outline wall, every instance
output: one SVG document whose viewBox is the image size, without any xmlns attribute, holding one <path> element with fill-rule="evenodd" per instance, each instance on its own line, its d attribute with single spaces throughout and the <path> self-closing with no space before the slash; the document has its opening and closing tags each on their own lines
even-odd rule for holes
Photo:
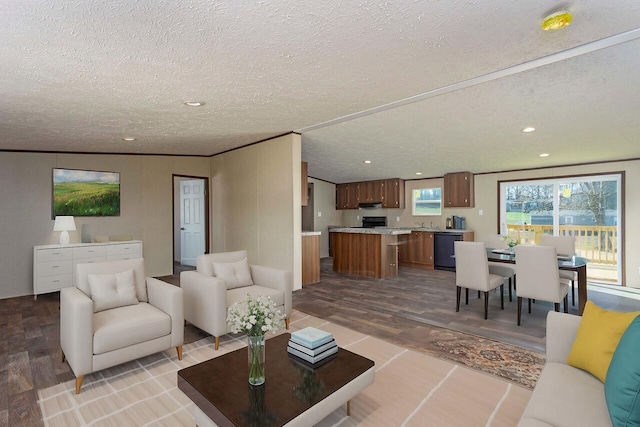
<svg viewBox="0 0 640 427">
<path fill-rule="evenodd" d="M 76 217 L 76 232 L 70 232 L 70 242 L 80 242 L 82 226 L 92 235 L 120 236 L 124 235 L 143 240 L 143 249 L 147 274 L 154 276 L 172 274 L 172 173 L 209 176 L 209 158 L 158 156 L 66 154 L 0 152 L 0 203 L 2 214 L 0 233 L 3 237 L 0 247 L 0 298 L 33 294 L 32 274 L 33 246 L 59 243 L 59 233 L 52 231 L 54 222 L 51 218 L 52 168 L 68 168 L 119 172 L 121 183 L 121 215 L 117 217 Z"/>
<path fill-rule="evenodd" d="M 291 134 L 212 157 L 210 161 L 211 173 L 211 252 L 247 250 L 250 263 L 264 265 L 293 271 L 294 289 L 301 289 L 301 181 L 301 144 L 299 135 Z"/>
<path fill-rule="evenodd" d="M 314 231 L 320 231 L 320 258 L 329 257 L 328 246 L 328 238 L 329 240 L 328 226 L 333 225 L 343 225 L 343 211 L 335 210 L 335 185 L 327 182 L 311 178 L 309 178 L 309 182 L 314 184 Z"/>
</svg>

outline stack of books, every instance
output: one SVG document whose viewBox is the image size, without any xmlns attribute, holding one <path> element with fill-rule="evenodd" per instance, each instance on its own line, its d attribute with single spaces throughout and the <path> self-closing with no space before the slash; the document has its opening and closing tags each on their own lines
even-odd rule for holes
<svg viewBox="0 0 640 427">
<path fill-rule="evenodd" d="M 308 327 L 292 333 L 288 345 L 287 350 L 289 354 L 294 356 L 303 361 L 316 366 L 334 358 L 332 356 L 338 353 L 338 347 L 332 334 L 312 327 Z"/>
</svg>

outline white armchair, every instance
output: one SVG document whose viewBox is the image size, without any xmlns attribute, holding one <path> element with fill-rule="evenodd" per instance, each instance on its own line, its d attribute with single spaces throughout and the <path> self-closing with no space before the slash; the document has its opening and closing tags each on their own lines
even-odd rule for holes
<svg viewBox="0 0 640 427">
<path fill-rule="evenodd" d="M 234 303 L 245 300 L 248 293 L 253 297 L 260 295 L 271 298 L 275 303 L 278 309 L 286 315 L 285 323 L 288 330 L 292 307 L 292 274 L 288 271 L 262 266 L 247 264 L 247 251 L 217 253 L 200 255 L 197 259 L 197 271 L 185 271 L 181 273 L 180 280 L 181 287 L 184 291 L 184 304 L 185 320 L 215 337 L 215 349 L 219 349 L 219 337 L 232 331 L 227 322 L 227 311 Z"/>
<path fill-rule="evenodd" d="M 142 258 L 85 264 L 77 264 L 77 287 L 63 288 L 60 295 L 60 339 L 63 360 L 67 360 L 76 378 L 76 395 L 80 392 L 84 375 L 175 347 L 181 361 L 184 334 L 183 291 L 178 287 L 144 275 L 144 262 Z"/>
</svg>

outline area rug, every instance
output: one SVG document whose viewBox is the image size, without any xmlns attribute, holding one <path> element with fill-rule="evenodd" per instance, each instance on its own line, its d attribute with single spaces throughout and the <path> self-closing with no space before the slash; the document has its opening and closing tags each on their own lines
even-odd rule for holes
<svg viewBox="0 0 640 427">
<path fill-rule="evenodd" d="M 445 360 L 407 349 L 294 310 L 290 330 L 313 326 L 331 332 L 340 346 L 374 360 L 376 367 L 376 381 L 351 401 L 351 416 L 346 416 L 346 404 L 339 408 L 319 423 L 318 426 L 511 426 L 516 425 L 531 394 L 530 390 L 493 376 Z M 220 350 L 216 351 L 211 337 L 184 346 L 184 358 L 179 362 L 174 350 L 141 359 L 87 376 L 80 394 L 74 395 L 74 380 L 38 391 L 38 399 L 45 426 L 194 426 L 193 404 L 176 386 L 176 371 L 183 368 L 246 346 L 246 338 L 241 336 L 225 336 L 221 341 Z M 461 346 L 450 351 L 459 353 L 470 352 Z"/>
<path fill-rule="evenodd" d="M 431 338 L 429 348 L 424 351 L 428 354 L 451 361 L 513 382 L 529 389 L 533 389 L 540 375 L 546 359 L 543 354 L 535 352 L 512 345 L 443 328 L 433 327 L 429 332 Z"/>
</svg>

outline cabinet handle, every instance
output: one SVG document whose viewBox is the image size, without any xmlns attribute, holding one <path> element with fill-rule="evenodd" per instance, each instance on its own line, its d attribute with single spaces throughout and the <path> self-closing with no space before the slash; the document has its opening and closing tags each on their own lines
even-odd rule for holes
<svg viewBox="0 0 640 427">
<path fill-rule="evenodd" d="M 52 283 L 57 283 L 60 281 L 58 280 L 53 280 Z"/>
<path fill-rule="evenodd" d="M 53 252 L 53 255 L 59 255 L 62 253 L 58 252 Z"/>
<path fill-rule="evenodd" d="M 58 265 L 54 265 L 54 266 L 51 267 L 53 268 L 59 268 L 59 266 Z"/>
</svg>

